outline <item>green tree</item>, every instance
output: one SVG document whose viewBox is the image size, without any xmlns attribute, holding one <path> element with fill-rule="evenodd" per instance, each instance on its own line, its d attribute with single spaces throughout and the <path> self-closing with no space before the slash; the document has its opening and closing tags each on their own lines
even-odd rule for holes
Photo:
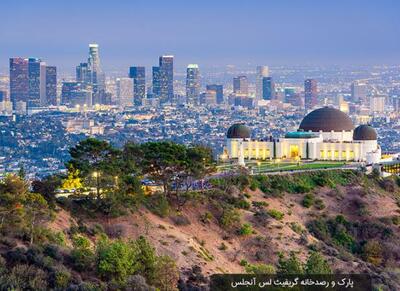
<svg viewBox="0 0 400 291">
<path fill-rule="evenodd" d="M 164 291 L 173 291 L 178 290 L 177 285 L 179 278 L 179 271 L 177 266 L 174 260 L 168 256 L 161 256 L 157 258 L 155 266 L 154 275 L 155 279 L 152 280 L 154 286 Z"/>
<path fill-rule="evenodd" d="M 32 183 L 32 190 L 34 193 L 38 193 L 42 195 L 46 200 L 51 208 L 55 208 L 55 202 L 56 189 L 58 189 L 61 185 L 61 177 L 57 175 L 50 175 L 41 180 L 34 180 Z"/>
<path fill-rule="evenodd" d="M 285 258 L 282 254 L 279 256 L 278 265 L 278 274 L 302 274 L 304 273 L 303 269 L 302 264 L 294 252 L 291 252 L 288 258 Z"/>
<path fill-rule="evenodd" d="M 97 270 L 100 276 L 109 280 L 114 280 L 119 283 L 124 283 L 130 275 L 134 274 L 138 271 L 140 267 L 138 263 L 137 257 L 138 251 L 134 242 L 130 241 L 128 242 L 124 242 L 121 240 L 110 241 L 107 239 L 101 239 L 97 246 Z"/>
<path fill-rule="evenodd" d="M 362 251 L 362 256 L 365 261 L 377 266 L 381 265 L 381 264 L 383 260 L 383 252 L 381 244 L 378 241 L 374 240 L 370 240 L 363 246 Z"/>
<path fill-rule="evenodd" d="M 232 207 L 228 207 L 228 206 L 224 208 L 220 221 L 220 224 L 226 229 L 230 229 L 237 228 L 240 223 L 241 215 L 240 217 L 240 212 L 236 209 Z"/>
<path fill-rule="evenodd" d="M 151 284 L 155 278 L 155 271 L 157 260 L 157 256 L 154 249 L 144 236 L 140 236 L 135 242 L 137 252 L 136 257 L 138 265 L 138 272 L 146 278 Z"/>
<path fill-rule="evenodd" d="M 162 184 L 163 186 L 165 196 L 166 195 L 170 194 L 172 183 L 184 169 L 186 165 L 186 146 L 171 142 L 165 141 L 163 142 L 151 142 L 145 143 L 140 146 L 140 153 L 139 164 L 144 174 L 148 175 L 153 180 Z"/>
<path fill-rule="evenodd" d="M 46 222 L 50 220 L 51 216 L 51 213 L 48 207 L 47 201 L 43 197 L 43 196 L 37 193 L 29 193 L 26 195 L 26 199 L 24 203 L 25 213 L 25 218 L 29 227 L 30 244 L 32 245 L 34 241 L 35 233 L 36 228 Z"/>
<path fill-rule="evenodd" d="M 95 258 L 94 253 L 91 247 L 90 241 L 85 237 L 80 235 L 77 235 L 73 237 L 73 249 L 71 253 L 71 255 L 74 265 L 75 269 L 79 271 L 87 270 L 92 268 L 94 261 Z"/>
<path fill-rule="evenodd" d="M 21 227 L 23 223 L 23 216 L 24 212 L 23 203 L 29 190 L 26 181 L 15 175 L 11 174 L 12 175 L 7 175 L 4 179 L 0 181 L 0 229 L 7 228 L 8 230 L 12 230 L 16 228 Z"/>
<path fill-rule="evenodd" d="M 74 147 L 70 149 L 71 160 L 68 163 L 68 169 L 70 165 L 75 169 L 79 170 L 82 176 L 85 177 L 90 175 L 96 171 L 102 171 L 112 174 L 112 170 L 116 170 L 116 164 L 118 164 L 118 159 L 120 155 L 120 151 L 111 146 L 108 142 L 99 140 L 94 138 L 89 138 L 80 142 Z"/>
<path fill-rule="evenodd" d="M 320 253 L 316 252 L 312 252 L 308 258 L 304 268 L 306 274 L 332 274 L 332 271 L 328 263 Z"/>
</svg>

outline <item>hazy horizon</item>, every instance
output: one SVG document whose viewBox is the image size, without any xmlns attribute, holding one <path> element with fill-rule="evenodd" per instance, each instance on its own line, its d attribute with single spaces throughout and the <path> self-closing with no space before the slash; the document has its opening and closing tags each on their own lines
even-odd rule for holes
<svg viewBox="0 0 400 291">
<path fill-rule="evenodd" d="M 400 59 L 400 20 L 396 15 L 400 8 L 400 2 L 387 0 L 376 3 L 366 3 L 362 1 L 335 1 L 331 3 L 323 1 L 252 1 L 246 4 L 229 1 L 212 2 L 208 0 L 196 3 L 180 1 L 120 1 L 112 3 L 108 1 L 34 1 L 30 2 L 5 0 L 0 3 L 2 13 L 0 63 L 0 70 L 7 70 L 9 56 L 39 57 L 51 65 L 55 65 L 65 72 L 72 72 L 78 63 L 87 60 L 88 44 L 94 42 L 99 44 L 102 65 L 105 70 L 123 70 L 131 65 L 156 65 L 159 55 L 168 53 L 176 56 L 175 62 L 177 67 L 183 67 L 189 63 L 197 63 L 204 67 L 221 66 L 230 64 L 240 66 L 263 64 L 272 65 L 351 65 L 398 64 Z"/>
</svg>

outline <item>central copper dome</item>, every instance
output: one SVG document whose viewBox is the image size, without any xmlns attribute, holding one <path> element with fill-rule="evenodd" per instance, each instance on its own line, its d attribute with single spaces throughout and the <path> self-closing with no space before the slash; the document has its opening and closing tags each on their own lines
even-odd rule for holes
<svg viewBox="0 0 400 291">
<path fill-rule="evenodd" d="M 354 130 L 354 126 L 352 121 L 348 115 L 341 111 L 337 109 L 328 107 L 324 107 L 315 110 L 309 113 L 302 121 L 299 127 L 299 130 L 306 131 L 318 132 L 320 131 L 325 132 L 329 132 L 333 131 L 337 132 L 346 131 L 350 131 Z"/>
<path fill-rule="evenodd" d="M 243 124 L 234 124 L 228 129 L 227 134 L 227 138 L 239 138 L 246 139 L 250 138 L 251 134 L 251 132 L 249 128 Z"/>
</svg>

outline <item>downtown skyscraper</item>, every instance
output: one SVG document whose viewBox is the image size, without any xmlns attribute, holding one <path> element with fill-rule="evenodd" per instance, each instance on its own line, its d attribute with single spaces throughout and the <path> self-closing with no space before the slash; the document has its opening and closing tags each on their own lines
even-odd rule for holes
<svg viewBox="0 0 400 291">
<path fill-rule="evenodd" d="M 53 101 L 56 100 L 56 88 L 57 84 L 56 69 L 55 67 L 47 67 L 43 61 L 37 58 L 10 58 L 10 99 L 14 106 L 19 102 L 24 102 L 26 107 L 31 108 L 50 105 L 55 105 Z M 48 73 L 50 77 L 46 77 Z"/>
<path fill-rule="evenodd" d="M 105 76 L 101 68 L 100 62 L 99 49 L 98 44 L 89 44 L 89 51 L 88 66 L 91 73 L 91 82 L 93 93 L 93 104 L 108 104 L 110 100 L 106 100 L 107 98 L 105 90 Z"/>
<path fill-rule="evenodd" d="M 57 105 L 57 68 L 54 66 L 46 66 L 46 75 L 45 79 L 46 93 L 46 102 L 45 100 L 46 105 L 53 105 L 53 106 Z"/>
<path fill-rule="evenodd" d="M 159 93 L 160 103 L 170 103 L 174 101 L 174 91 L 173 80 L 174 76 L 173 69 L 173 61 L 174 57 L 171 55 L 164 55 L 159 57 L 159 77 L 160 91 Z"/>
<path fill-rule="evenodd" d="M 257 66 L 256 69 L 256 99 L 259 100 L 263 99 L 263 78 L 265 77 L 269 77 L 269 70 L 268 66 Z"/>
<path fill-rule="evenodd" d="M 189 64 L 187 68 L 186 81 L 186 100 L 188 104 L 192 104 L 196 105 L 199 104 L 200 86 L 200 75 L 199 68 L 197 64 Z"/>
<path fill-rule="evenodd" d="M 304 96 L 305 110 L 308 111 L 314 108 L 318 103 L 318 99 L 317 82 L 315 79 L 306 79 L 304 83 Z"/>
<path fill-rule="evenodd" d="M 132 79 L 133 85 L 133 93 L 134 105 L 137 106 L 142 106 L 145 98 L 146 96 L 146 88 L 145 71 L 145 67 L 141 66 L 130 67 L 129 73 L 129 77 Z"/>
<path fill-rule="evenodd" d="M 28 99 L 29 86 L 28 65 L 28 59 L 19 57 L 15 58 L 10 58 L 9 62 L 10 76 L 10 99 L 15 107 L 16 103 L 21 101 L 26 103 Z"/>
<path fill-rule="evenodd" d="M 210 84 L 206 86 L 206 90 L 209 91 L 215 91 L 216 96 L 216 100 L 217 104 L 221 104 L 224 103 L 225 99 L 224 101 L 223 85 L 215 84 Z"/>
<path fill-rule="evenodd" d="M 133 93 L 134 95 L 133 83 L 134 83 L 131 78 L 117 78 L 116 81 L 116 90 L 117 100 L 116 104 L 121 108 L 123 108 L 134 105 L 133 104 Z"/>
<path fill-rule="evenodd" d="M 248 80 L 247 76 L 245 76 L 241 75 L 243 76 L 238 76 L 233 78 L 233 91 L 235 95 L 240 96 L 247 96 L 248 94 Z"/>
<path fill-rule="evenodd" d="M 272 77 L 263 77 L 262 82 L 262 99 L 265 100 L 274 100 L 276 95 L 275 88 L 275 84 Z"/>
</svg>

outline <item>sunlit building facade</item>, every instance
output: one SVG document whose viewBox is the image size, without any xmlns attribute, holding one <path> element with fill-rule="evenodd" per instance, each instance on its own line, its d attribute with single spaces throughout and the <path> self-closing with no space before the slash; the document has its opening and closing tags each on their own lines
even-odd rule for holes
<svg viewBox="0 0 400 291">
<path fill-rule="evenodd" d="M 265 139 L 255 140 L 251 138 L 251 132 L 249 128 L 242 124 L 236 124 L 230 127 L 227 133 L 227 137 L 226 154 L 228 158 L 234 159 L 238 159 L 241 164 L 246 159 L 259 159 L 263 160 L 268 159 L 296 159 L 342 161 L 353 161 L 366 162 L 369 164 L 379 162 L 381 155 L 381 149 L 377 142 L 377 133 L 370 125 L 361 125 L 355 128 L 352 121 L 348 115 L 334 108 L 325 107 L 313 111 L 304 118 L 296 132 L 288 132 L 283 138 L 274 138 L 270 137 Z"/>
</svg>

